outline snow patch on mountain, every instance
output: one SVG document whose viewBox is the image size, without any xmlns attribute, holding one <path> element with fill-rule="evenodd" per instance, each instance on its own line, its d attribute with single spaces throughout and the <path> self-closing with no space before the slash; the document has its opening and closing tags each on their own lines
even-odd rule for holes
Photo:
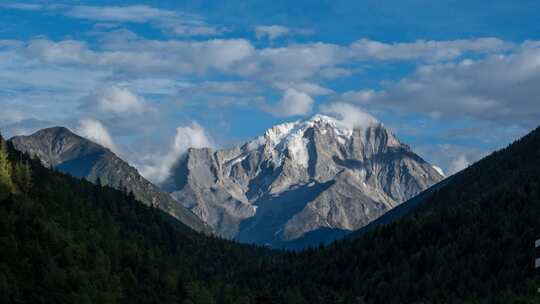
<svg viewBox="0 0 540 304">
<path fill-rule="evenodd" d="M 366 116 L 366 121 L 358 122 L 357 125 L 362 127 L 354 127 L 351 122 L 321 114 L 317 114 L 309 119 L 303 120 L 277 125 L 267 130 L 264 135 L 260 136 L 249 142 L 243 147 L 244 153 L 248 153 L 261 147 L 266 147 L 270 154 L 272 154 L 272 159 L 277 166 L 281 165 L 284 156 L 288 155 L 296 165 L 307 168 L 309 162 L 308 141 L 305 137 L 306 131 L 312 128 L 318 128 L 323 135 L 330 130 L 336 133 L 340 145 L 345 145 L 352 138 L 354 131 L 363 132 L 365 139 L 365 130 L 370 127 L 380 124 L 376 119 L 370 116 Z M 398 145 L 398 141 L 394 141 L 393 144 Z"/>
<path fill-rule="evenodd" d="M 445 173 L 442 168 L 439 167 L 435 165 L 432 165 L 433 169 L 435 169 L 440 175 L 444 177 L 445 175 L 446 177 Z"/>
<path fill-rule="evenodd" d="M 402 143 L 381 123 L 364 112 L 358 113 L 346 108 L 338 108 L 344 113 L 340 116 L 316 115 L 309 119 L 276 125 L 244 145 L 222 150 L 202 149 L 190 149 L 187 155 L 179 160 L 173 175 L 164 185 L 184 206 L 190 208 L 221 235 L 241 241 L 275 245 L 301 238 L 308 233 L 326 229 L 343 231 L 358 229 L 402 202 L 439 181 L 442 177 L 434 168 L 412 152 L 408 146 Z"/>
</svg>

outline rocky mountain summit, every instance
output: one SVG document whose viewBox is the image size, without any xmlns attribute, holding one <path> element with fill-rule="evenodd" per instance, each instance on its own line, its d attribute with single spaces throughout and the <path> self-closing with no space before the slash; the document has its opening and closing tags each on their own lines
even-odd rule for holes
<svg viewBox="0 0 540 304">
<path fill-rule="evenodd" d="M 281 247 L 292 244 L 311 245 L 334 239 L 348 232 L 363 227 L 389 210 L 444 178 L 434 168 L 397 139 L 388 129 L 371 117 L 365 121 L 350 123 L 324 115 L 317 115 L 309 119 L 275 126 L 262 135 L 240 146 L 222 150 L 202 149 L 191 149 L 179 159 L 167 181 L 161 187 L 212 227 L 222 236 L 242 241 Z"/>
<path fill-rule="evenodd" d="M 154 205 L 170 214 L 186 225 L 198 231 L 210 232 L 210 228 L 191 212 L 182 206 L 166 193 L 140 175 L 138 171 L 108 149 L 78 135 L 63 127 L 54 127 L 41 130 L 29 136 L 17 136 L 10 139 L 15 148 L 30 155 L 39 157 L 43 164 L 47 166 L 80 178 L 84 178 L 94 183 L 99 182 L 103 185 L 107 185 L 115 188 L 133 192 L 137 199 L 148 205 Z"/>
</svg>

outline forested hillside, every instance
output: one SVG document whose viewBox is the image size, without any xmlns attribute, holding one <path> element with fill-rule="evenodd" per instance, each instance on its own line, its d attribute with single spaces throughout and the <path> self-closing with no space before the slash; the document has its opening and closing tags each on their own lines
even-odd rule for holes
<svg viewBox="0 0 540 304">
<path fill-rule="evenodd" d="M 498 151 L 462 172 L 434 191 L 411 213 L 392 224 L 381 226 L 364 234 L 356 240 L 339 243 L 326 249 L 301 254 L 295 269 L 286 270 L 299 275 L 293 281 L 301 281 L 319 277 L 318 282 L 328 282 L 331 290 L 340 290 L 344 293 L 350 292 L 350 296 L 361 295 L 366 303 L 515 303 L 538 303 L 540 299 L 536 293 L 540 283 L 534 272 L 534 240 L 540 238 L 540 128 L 503 150 Z M 528 302 L 524 299 L 517 295 L 529 295 Z"/>
<path fill-rule="evenodd" d="M 274 252 L 196 234 L 156 209 L 142 205 L 131 195 L 106 187 L 97 186 L 44 168 L 38 162 L 9 149 L 9 162 L 0 152 L 0 302 L 5 303 L 319 303 L 538 303 L 536 291 L 540 283 L 533 270 L 534 240 L 540 236 L 540 129 L 506 149 L 496 153 L 468 169 L 436 192 L 411 214 L 391 224 L 379 227 L 354 240 L 335 243 L 328 247 L 298 253 Z"/>
<path fill-rule="evenodd" d="M 3 151 L 0 155 L 0 248 L 0 303 L 212 303 L 216 301 L 224 303 L 234 303 L 243 301 L 249 293 L 236 278 L 236 285 L 230 285 L 230 277 L 241 278 L 236 274 L 254 265 L 256 256 L 260 256 L 267 251 L 197 234 L 157 209 L 145 206 L 134 199 L 133 195 L 123 193 L 108 187 L 101 187 L 42 167 L 38 160 L 32 160 L 10 149 L 9 163 L 5 156 L 6 143 L 2 141 Z"/>
</svg>

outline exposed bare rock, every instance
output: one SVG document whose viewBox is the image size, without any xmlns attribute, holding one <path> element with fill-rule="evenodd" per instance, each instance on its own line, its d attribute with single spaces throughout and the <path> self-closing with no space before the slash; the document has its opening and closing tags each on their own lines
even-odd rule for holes
<svg viewBox="0 0 540 304">
<path fill-rule="evenodd" d="M 361 127 L 349 127 L 336 119 L 321 115 L 317 115 L 308 120 L 278 125 L 240 147 L 216 151 L 209 149 L 190 149 L 178 162 L 171 176 L 163 185 L 178 201 L 191 210 L 223 236 L 236 239 L 240 241 L 279 246 L 320 230 L 350 231 L 361 228 L 399 204 L 444 178 L 432 166 L 415 154 L 380 123 L 374 120 L 360 123 Z"/>
</svg>

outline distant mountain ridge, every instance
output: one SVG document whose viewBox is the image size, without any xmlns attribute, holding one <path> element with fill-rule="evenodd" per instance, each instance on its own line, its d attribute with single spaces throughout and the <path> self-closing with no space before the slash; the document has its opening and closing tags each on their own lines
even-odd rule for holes
<svg viewBox="0 0 540 304">
<path fill-rule="evenodd" d="M 209 227 L 200 220 L 196 216 L 139 174 L 137 170 L 121 159 L 108 149 L 78 135 L 63 127 L 53 127 L 41 130 L 29 136 L 16 136 L 10 139 L 11 143 L 18 150 L 39 158 L 45 166 L 59 170 L 80 178 L 84 178 L 94 183 L 99 182 L 117 189 L 132 191 L 136 198 L 147 205 L 153 205 L 163 210 L 193 229 L 198 231 L 209 232 Z"/>
<path fill-rule="evenodd" d="M 363 227 L 389 210 L 434 184 L 443 178 L 435 169 L 398 140 L 388 129 L 374 119 L 358 122 L 358 126 L 350 126 L 338 119 L 322 115 L 316 115 L 310 119 L 277 125 L 269 129 L 262 135 L 241 146 L 216 151 L 211 149 L 189 149 L 173 169 L 171 177 L 163 183 L 162 187 L 216 230 L 220 235 L 241 241 L 283 247 L 298 246 L 303 247 L 333 240 L 353 230 Z"/>
</svg>

